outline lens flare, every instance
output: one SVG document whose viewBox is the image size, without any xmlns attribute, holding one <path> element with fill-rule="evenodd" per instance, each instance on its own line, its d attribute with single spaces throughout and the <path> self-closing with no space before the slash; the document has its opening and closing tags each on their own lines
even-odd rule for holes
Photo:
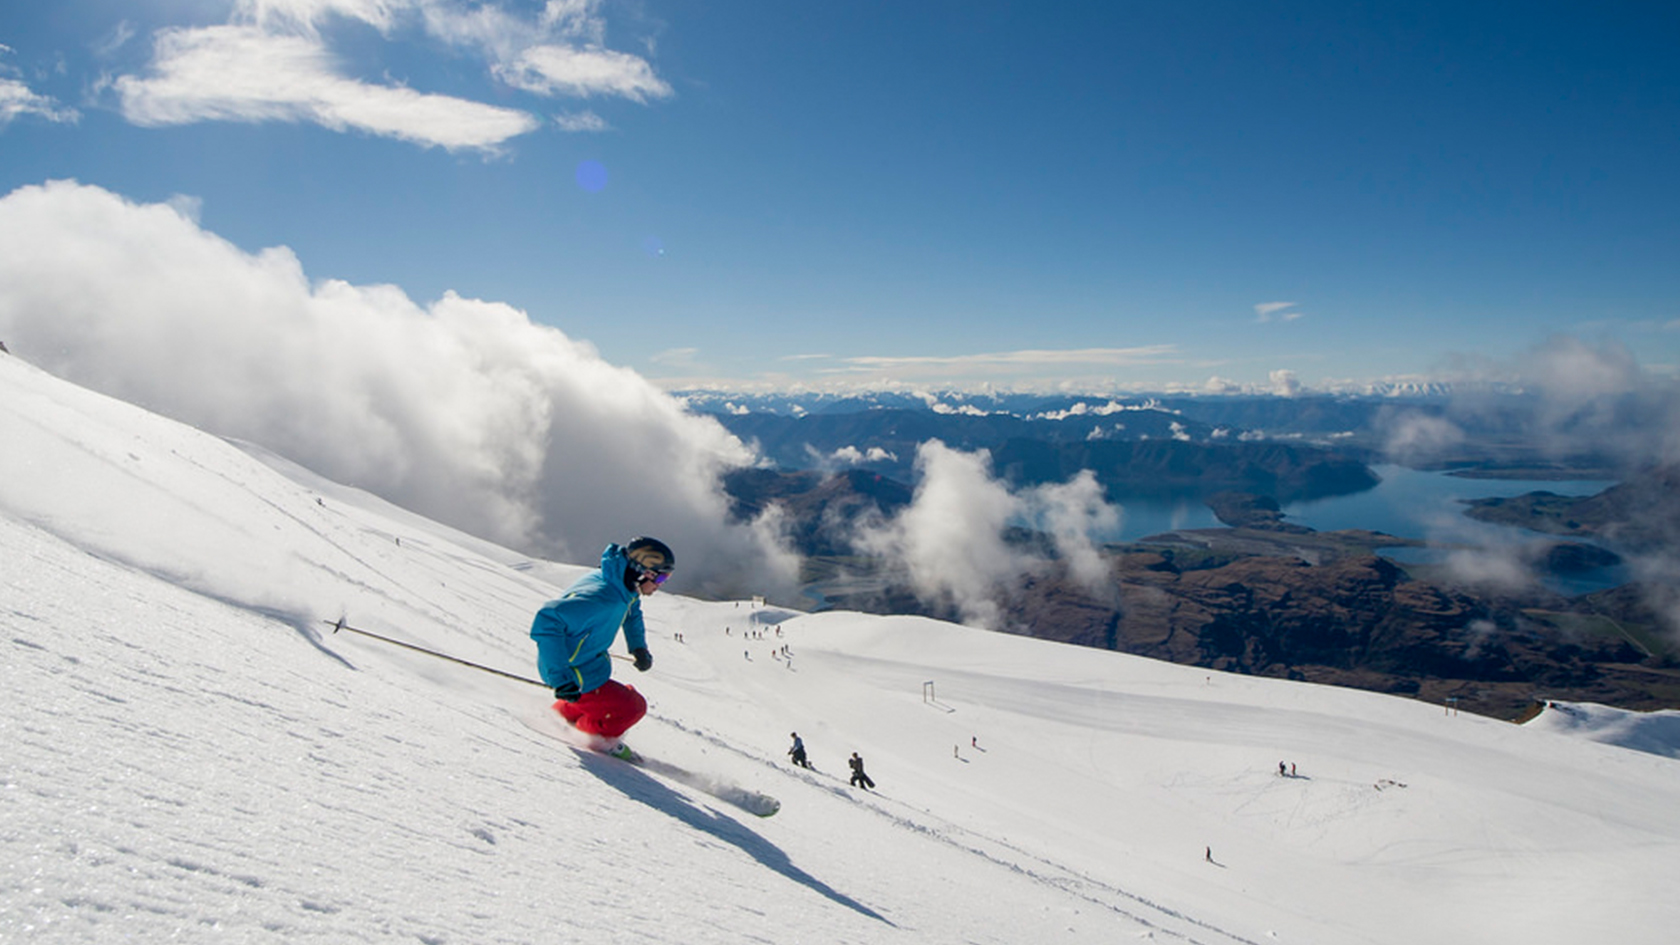
<svg viewBox="0 0 1680 945">
<path fill-rule="evenodd" d="M 602 191 L 607 186 L 608 172 L 604 165 L 598 161 L 586 160 L 579 163 L 575 172 L 575 179 L 578 186 L 586 192 L 595 193 Z"/>
</svg>

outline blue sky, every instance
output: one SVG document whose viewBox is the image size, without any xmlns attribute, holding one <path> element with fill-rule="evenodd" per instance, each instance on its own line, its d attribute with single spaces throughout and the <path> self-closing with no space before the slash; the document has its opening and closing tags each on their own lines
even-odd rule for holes
<svg viewBox="0 0 1680 945">
<path fill-rule="evenodd" d="M 461 2 L 448 0 L 61 0 L 0 8 L 0 192 L 70 178 L 142 205 L 171 201 L 204 230 L 250 253 L 285 246 L 311 281 L 394 286 L 422 305 L 448 294 L 505 303 L 661 384 L 928 383 L 1208 389 L 1505 370 L 1558 334 L 1628 352 L 1646 371 L 1668 376 L 1680 365 L 1680 64 L 1680 9 L 1645 3 L 1602 9 L 1560 4 L 1082 3 Z"/>
</svg>

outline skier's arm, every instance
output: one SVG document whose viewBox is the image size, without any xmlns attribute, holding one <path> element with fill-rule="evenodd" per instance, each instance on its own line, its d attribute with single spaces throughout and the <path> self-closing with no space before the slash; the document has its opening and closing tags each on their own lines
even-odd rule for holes
<svg viewBox="0 0 1680 945">
<path fill-rule="evenodd" d="M 633 653 L 637 650 L 646 650 L 646 631 L 643 619 L 640 600 L 635 600 L 628 609 L 623 624 L 623 632 L 626 648 Z"/>
</svg>

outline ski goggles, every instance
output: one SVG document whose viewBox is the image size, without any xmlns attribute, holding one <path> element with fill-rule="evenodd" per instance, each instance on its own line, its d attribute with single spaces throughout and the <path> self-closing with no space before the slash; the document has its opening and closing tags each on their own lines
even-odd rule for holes
<svg viewBox="0 0 1680 945">
<path fill-rule="evenodd" d="M 670 571 L 666 570 L 657 570 L 645 568 L 632 562 L 638 574 L 638 583 L 642 580 L 651 580 L 657 585 L 662 585 L 670 576 Z"/>
</svg>

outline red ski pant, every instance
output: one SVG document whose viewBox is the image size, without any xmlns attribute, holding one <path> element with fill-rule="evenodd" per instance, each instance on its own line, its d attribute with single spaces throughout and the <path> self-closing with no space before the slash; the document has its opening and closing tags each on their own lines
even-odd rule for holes
<svg viewBox="0 0 1680 945">
<path fill-rule="evenodd" d="M 617 738 L 635 724 L 646 714 L 647 701 L 632 687 L 610 679 L 600 687 L 583 694 L 576 702 L 557 701 L 554 705 L 555 710 L 578 730 L 608 738 Z"/>
</svg>

